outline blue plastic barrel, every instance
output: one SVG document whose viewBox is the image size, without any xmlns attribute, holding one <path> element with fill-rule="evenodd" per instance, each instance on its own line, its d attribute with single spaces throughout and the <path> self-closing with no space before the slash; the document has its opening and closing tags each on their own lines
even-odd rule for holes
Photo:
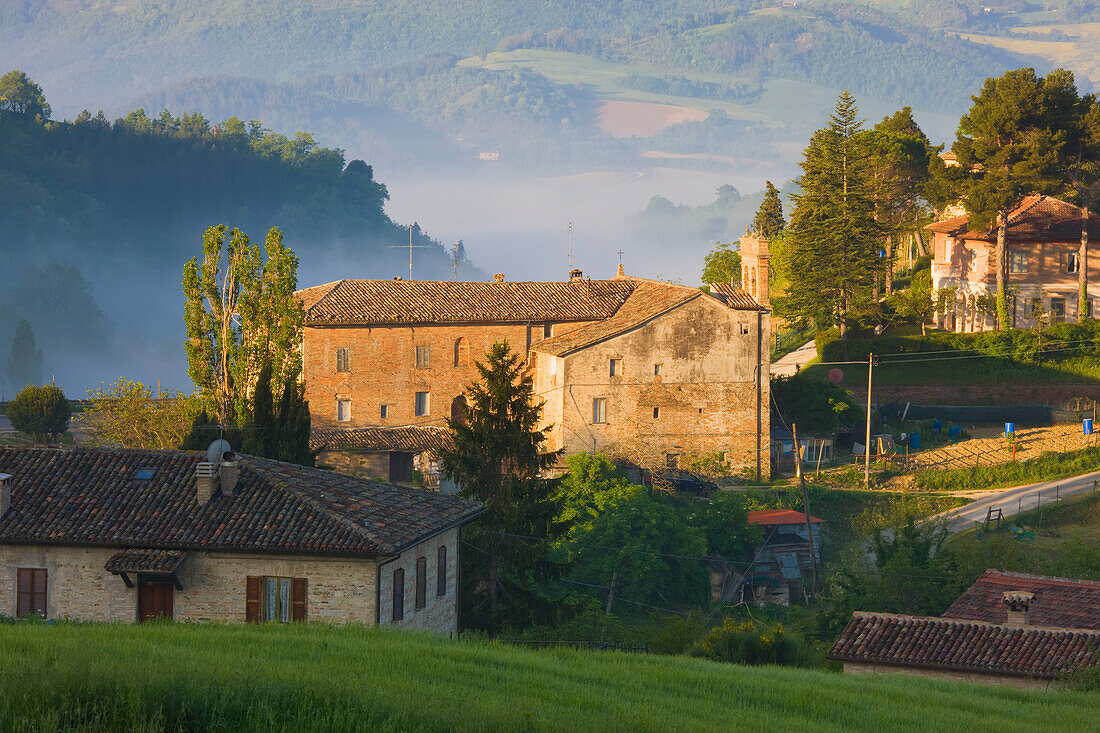
<svg viewBox="0 0 1100 733">
<path fill-rule="evenodd" d="M 909 437 L 909 444 L 911 450 L 920 450 L 920 433 L 912 433 Z"/>
<path fill-rule="evenodd" d="M 1083 419 L 1083 434 L 1086 436 L 1093 434 L 1093 421 L 1091 418 Z"/>
<path fill-rule="evenodd" d="M 942 428 L 942 421 L 939 419 L 934 419 L 932 425 L 933 429 L 936 430 L 941 430 Z"/>
<path fill-rule="evenodd" d="M 949 438 L 953 439 L 959 437 L 961 433 L 961 426 L 956 425 L 949 428 Z"/>
<path fill-rule="evenodd" d="M 1015 423 L 1009 422 L 1005 422 L 1005 435 L 1014 434 L 1015 432 Z"/>
</svg>

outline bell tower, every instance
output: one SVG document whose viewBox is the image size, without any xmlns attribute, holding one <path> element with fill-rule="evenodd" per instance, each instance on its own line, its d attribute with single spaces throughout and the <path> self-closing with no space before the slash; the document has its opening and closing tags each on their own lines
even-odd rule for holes
<svg viewBox="0 0 1100 733">
<path fill-rule="evenodd" d="M 768 279 L 769 269 L 769 251 L 767 238 L 747 232 L 740 238 L 741 271 L 741 289 L 748 294 L 760 305 L 764 307 L 770 307 L 770 299 Z"/>
</svg>

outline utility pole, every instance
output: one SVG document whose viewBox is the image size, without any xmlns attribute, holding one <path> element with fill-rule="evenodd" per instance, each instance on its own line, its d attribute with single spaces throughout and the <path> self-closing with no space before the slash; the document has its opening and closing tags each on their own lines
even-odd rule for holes
<svg viewBox="0 0 1100 733">
<path fill-rule="evenodd" d="M 868 489 L 870 485 L 870 455 L 871 447 L 870 443 L 871 435 L 871 417 L 872 373 L 875 360 L 872 352 L 868 357 L 868 375 L 867 398 L 866 428 L 865 441 L 865 470 L 864 483 Z"/>
<path fill-rule="evenodd" d="M 806 527 L 808 533 L 809 557 L 812 570 L 812 595 L 816 595 L 817 583 L 817 573 L 814 537 L 806 484 L 801 457 L 801 447 L 797 435 L 797 426 L 795 422 L 791 425 L 797 472 L 800 478 Z"/>
<path fill-rule="evenodd" d="M 573 239 L 574 225 L 571 220 L 568 224 L 569 241 L 568 258 L 568 262 L 569 270 L 572 271 L 573 267 L 572 261 L 573 243 Z"/>
<path fill-rule="evenodd" d="M 409 281 L 413 280 L 413 249 L 418 248 L 430 248 L 432 245 L 413 245 L 413 231 L 415 224 L 408 225 L 409 235 L 409 241 L 408 245 L 391 245 L 390 248 L 403 248 L 407 247 L 409 251 Z"/>
<path fill-rule="evenodd" d="M 612 610 L 613 603 L 617 578 L 617 571 L 613 573 L 609 590 L 605 611 L 605 615 L 610 615 Z"/>
</svg>

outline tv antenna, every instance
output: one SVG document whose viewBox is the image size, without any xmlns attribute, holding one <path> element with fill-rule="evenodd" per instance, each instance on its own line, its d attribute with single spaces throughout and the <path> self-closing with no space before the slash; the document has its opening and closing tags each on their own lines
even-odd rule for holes
<svg viewBox="0 0 1100 733">
<path fill-rule="evenodd" d="M 574 224 L 571 220 L 568 224 L 569 241 L 568 258 L 568 263 L 570 271 L 572 270 L 573 266 L 572 262 L 573 242 Z"/>
<path fill-rule="evenodd" d="M 413 280 L 413 249 L 418 248 L 431 248 L 433 245 L 413 245 L 413 230 L 416 225 L 415 223 L 407 226 L 409 230 L 409 241 L 408 245 L 390 245 L 390 248 L 403 248 L 407 247 L 409 251 L 409 281 Z"/>
</svg>

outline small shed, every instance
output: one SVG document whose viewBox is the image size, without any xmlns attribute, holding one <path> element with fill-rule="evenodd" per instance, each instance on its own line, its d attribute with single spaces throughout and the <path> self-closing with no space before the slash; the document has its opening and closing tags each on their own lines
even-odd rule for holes
<svg viewBox="0 0 1100 733">
<path fill-rule="evenodd" d="M 811 515 L 810 519 L 813 535 L 813 550 L 811 559 L 810 531 L 807 527 L 806 514 L 797 511 L 781 509 L 748 512 L 748 524 L 762 527 L 765 541 L 756 554 L 750 576 L 745 579 L 748 598 L 759 604 L 772 603 L 786 606 L 803 594 L 804 578 L 812 574 L 814 564 L 821 564 L 821 528 L 825 521 Z"/>
</svg>

